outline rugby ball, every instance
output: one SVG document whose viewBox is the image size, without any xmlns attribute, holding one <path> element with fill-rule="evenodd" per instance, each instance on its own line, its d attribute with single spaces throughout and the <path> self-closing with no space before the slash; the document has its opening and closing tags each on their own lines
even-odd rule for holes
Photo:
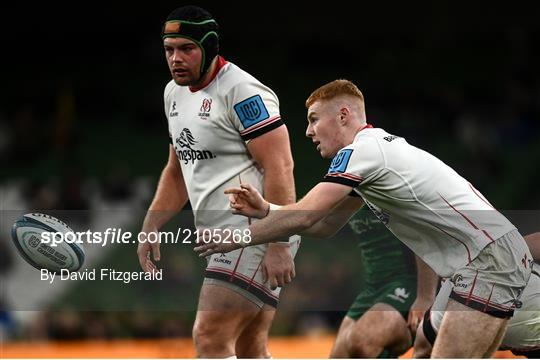
<svg viewBox="0 0 540 360">
<path fill-rule="evenodd" d="M 52 272 L 59 273 L 62 269 L 66 269 L 70 271 L 77 271 L 84 264 L 85 254 L 83 246 L 75 241 L 68 242 L 64 240 L 64 236 L 58 237 L 62 241 L 51 241 L 51 234 L 60 234 L 73 233 L 73 230 L 65 223 L 50 215 L 39 213 L 30 213 L 24 215 L 17 219 L 12 228 L 12 240 L 21 256 L 31 265 L 38 269 L 46 269 Z M 45 232 L 49 232 L 46 236 L 41 235 Z"/>
</svg>

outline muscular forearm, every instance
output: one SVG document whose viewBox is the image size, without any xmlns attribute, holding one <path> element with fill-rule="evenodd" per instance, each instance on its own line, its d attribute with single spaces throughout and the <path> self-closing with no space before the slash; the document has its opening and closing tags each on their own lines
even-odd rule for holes
<svg viewBox="0 0 540 360">
<path fill-rule="evenodd" d="M 314 238 L 324 239 L 333 236 L 348 220 L 355 212 L 337 211 L 333 211 L 333 212 L 322 218 L 311 226 L 302 230 L 297 234 Z M 291 215 L 275 221 L 284 221 L 284 220 L 304 222 L 310 220 L 300 216 L 296 216 L 296 220 L 292 220 Z M 303 226 L 297 225 L 299 229 L 305 228 Z M 284 210 L 279 205 L 277 210 Z M 292 227 L 292 225 L 287 225 L 287 228 Z M 275 206 L 275 204 L 270 207 Z"/>
<path fill-rule="evenodd" d="M 281 126 L 265 134 L 250 141 L 248 145 L 248 149 L 253 158 L 264 171 L 264 182 L 263 195 L 266 200 L 277 205 L 285 205 L 295 202 L 296 197 L 295 192 L 293 170 L 294 164 L 290 148 L 288 132 L 286 126 Z"/>
<path fill-rule="evenodd" d="M 361 198 L 349 197 L 345 199 L 325 217 L 309 228 L 303 231 L 300 235 L 318 238 L 327 238 L 336 234 L 349 220 L 363 205 Z"/>
<path fill-rule="evenodd" d="M 283 238 L 302 232 L 311 227 L 325 217 L 342 202 L 351 190 L 348 186 L 333 183 L 321 182 L 308 192 L 304 198 L 297 203 L 283 206 L 278 211 L 272 211 L 263 219 L 250 225 L 251 236 L 249 240 L 245 239 L 242 243 L 226 243 L 212 241 L 212 238 L 217 236 L 207 235 L 203 234 L 200 238 L 203 244 L 195 248 L 201 258 L 219 252 L 228 252 L 243 246 L 251 246 L 275 241 L 276 238 Z M 247 193 L 243 194 L 259 205 L 264 201 L 259 194 L 249 196 L 249 192 L 246 187 Z M 256 212 L 251 209 L 250 212 Z"/>
<path fill-rule="evenodd" d="M 254 223 L 250 228 L 252 232 L 253 238 L 252 244 L 264 243 L 272 241 L 272 237 L 283 237 L 295 234 L 316 234 L 316 237 L 321 237 L 321 232 L 329 231 L 322 228 L 327 225 L 334 231 L 339 230 L 352 214 L 358 210 L 363 204 L 362 200 L 358 198 L 347 197 L 346 193 L 350 192 L 350 188 L 342 185 L 336 185 L 328 183 L 320 183 L 315 187 L 301 200 L 297 203 L 281 207 L 278 211 L 271 211 L 266 218 L 259 222 Z"/>
<path fill-rule="evenodd" d="M 269 215 L 260 221 L 256 222 L 250 226 L 251 236 L 252 240 L 248 245 L 253 245 L 272 242 L 279 238 L 285 238 L 302 232 L 310 227 L 325 216 L 321 211 L 302 211 L 296 210 L 299 204 L 293 204 L 283 207 L 277 211 L 271 211 Z"/>
<path fill-rule="evenodd" d="M 292 160 L 288 161 L 282 161 L 280 164 L 273 164 L 265 169 L 264 189 L 264 193 L 268 201 L 278 205 L 287 205 L 295 202 L 296 197 L 294 181 Z M 286 242 L 287 238 L 274 237 L 274 240 L 278 239 Z"/>
<path fill-rule="evenodd" d="M 187 191 L 180 171 L 169 163 L 164 169 L 159 180 L 155 196 L 150 206 L 144 221 L 145 225 L 160 228 L 185 206 L 188 200 Z"/>
<path fill-rule="evenodd" d="M 284 164 L 280 167 L 273 167 L 266 169 L 265 167 L 264 182 L 264 196 L 267 201 L 277 205 L 285 205 L 294 203 L 296 199 L 294 179 L 292 168 L 292 164 Z"/>
</svg>

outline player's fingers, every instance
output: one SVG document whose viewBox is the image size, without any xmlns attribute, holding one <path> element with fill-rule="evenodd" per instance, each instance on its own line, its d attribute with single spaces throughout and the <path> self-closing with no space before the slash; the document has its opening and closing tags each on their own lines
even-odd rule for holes
<svg viewBox="0 0 540 360">
<path fill-rule="evenodd" d="M 288 284 L 292 281 L 291 274 L 290 272 L 287 272 L 284 277 L 284 284 L 283 282 L 282 286 L 286 284 Z"/>
<path fill-rule="evenodd" d="M 141 265 L 143 265 L 147 256 L 146 255 L 147 252 L 142 249 L 138 249 L 137 252 L 137 256 Z"/>
<path fill-rule="evenodd" d="M 239 203 L 233 203 L 232 205 L 231 203 L 231 208 L 234 209 L 239 210 L 243 209 L 244 205 L 243 205 Z"/>
<path fill-rule="evenodd" d="M 241 215 L 245 215 L 244 211 L 244 207 L 236 207 L 232 209 L 231 210 L 233 214 Z"/>
<path fill-rule="evenodd" d="M 137 254 L 141 268 L 144 270 L 145 270 L 147 258 L 148 258 L 149 251 L 145 249 L 138 249 Z"/>
<path fill-rule="evenodd" d="M 261 269 L 262 275 L 263 284 L 264 282 L 265 284 L 268 280 L 268 274 L 266 266 L 263 265 Z"/>
<path fill-rule="evenodd" d="M 142 269 L 144 272 L 146 269 L 146 256 L 142 257 L 143 256 L 139 255 L 139 262 Z"/>
<path fill-rule="evenodd" d="M 296 274 L 295 269 L 295 267 L 294 264 L 291 270 L 291 280 L 295 278 Z"/>
<path fill-rule="evenodd" d="M 200 255 L 197 255 L 201 258 L 204 258 L 211 255 L 215 253 L 215 252 L 217 252 L 212 249 L 207 249 L 209 250 L 206 250 L 198 254 Z"/>
<path fill-rule="evenodd" d="M 201 241 L 200 241 L 198 246 L 194 247 L 194 251 L 199 253 L 203 251 L 206 251 L 210 249 L 214 246 L 215 246 L 215 243 L 205 243 Z"/>
<path fill-rule="evenodd" d="M 284 283 L 284 278 L 283 273 L 276 272 L 272 274 L 269 274 L 270 279 L 270 283 L 272 290 L 278 287 L 278 286 L 282 286 Z"/>
<path fill-rule="evenodd" d="M 278 286 L 278 281 L 276 276 L 270 276 L 269 283 L 270 288 L 271 290 L 275 290 Z"/>
<path fill-rule="evenodd" d="M 201 245 L 194 248 L 194 251 L 198 253 L 198 256 L 203 258 L 218 252 L 222 252 L 221 251 L 219 247 L 219 244 L 211 242 L 209 243 L 204 243 Z"/>
<path fill-rule="evenodd" d="M 224 190 L 224 194 L 239 194 L 243 192 L 243 189 L 239 188 L 229 188 Z"/>
<path fill-rule="evenodd" d="M 154 260 L 155 261 L 159 261 L 160 259 L 160 246 L 159 242 L 155 242 L 157 243 L 151 244 L 152 252 Z"/>
<path fill-rule="evenodd" d="M 247 191 L 248 192 L 253 192 L 254 189 L 252 185 L 248 183 L 244 183 L 240 185 L 241 189 L 243 189 Z"/>
<path fill-rule="evenodd" d="M 157 271 L 157 267 L 154 265 L 152 261 L 148 260 L 147 259 L 145 265 L 144 270 L 147 272 Z"/>
</svg>

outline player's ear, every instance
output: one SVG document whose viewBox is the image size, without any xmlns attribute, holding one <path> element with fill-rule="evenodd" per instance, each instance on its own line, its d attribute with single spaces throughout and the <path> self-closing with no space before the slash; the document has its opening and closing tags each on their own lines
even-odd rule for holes
<svg viewBox="0 0 540 360">
<path fill-rule="evenodd" d="M 339 122 L 341 125 L 345 125 L 348 121 L 351 113 L 349 108 L 345 106 L 342 106 L 339 110 Z"/>
</svg>

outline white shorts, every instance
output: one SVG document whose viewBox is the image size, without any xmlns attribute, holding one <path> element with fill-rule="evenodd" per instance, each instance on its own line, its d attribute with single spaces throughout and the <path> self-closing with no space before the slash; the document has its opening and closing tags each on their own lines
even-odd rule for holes
<svg viewBox="0 0 540 360">
<path fill-rule="evenodd" d="M 521 304 L 515 311 L 513 317 L 509 319 L 507 331 L 502 341 L 501 349 L 508 349 L 514 352 L 518 351 L 526 352 L 540 348 L 540 277 L 536 271 L 539 267 L 535 264 L 533 272 L 527 285 L 524 290 L 520 300 Z M 426 313 L 424 320 L 424 332 L 427 338 L 430 337 L 429 333 L 431 329 L 425 327 L 430 325 L 436 336 L 441 324 L 444 313 L 453 285 L 451 281 L 446 280 L 442 285 L 430 312 Z M 430 341 L 434 340 L 432 335 Z"/>
<path fill-rule="evenodd" d="M 264 283 L 261 268 L 261 264 L 268 244 L 260 244 L 262 245 L 250 246 L 224 254 L 214 254 L 209 257 L 205 275 L 204 284 L 212 284 L 226 287 L 240 294 L 260 307 L 267 304 L 273 307 L 277 307 L 281 287 L 271 290 L 268 282 Z M 289 242 L 291 253 L 294 258 L 300 245 L 300 237 L 297 235 L 291 237 Z"/>
<path fill-rule="evenodd" d="M 484 248 L 473 261 L 456 271 L 450 280 L 453 286 L 449 297 L 473 309 L 484 312 L 497 317 L 510 318 L 520 303 L 520 297 L 529 279 L 533 262 L 531 253 L 525 241 L 517 230 L 513 230 L 493 242 Z"/>
</svg>

